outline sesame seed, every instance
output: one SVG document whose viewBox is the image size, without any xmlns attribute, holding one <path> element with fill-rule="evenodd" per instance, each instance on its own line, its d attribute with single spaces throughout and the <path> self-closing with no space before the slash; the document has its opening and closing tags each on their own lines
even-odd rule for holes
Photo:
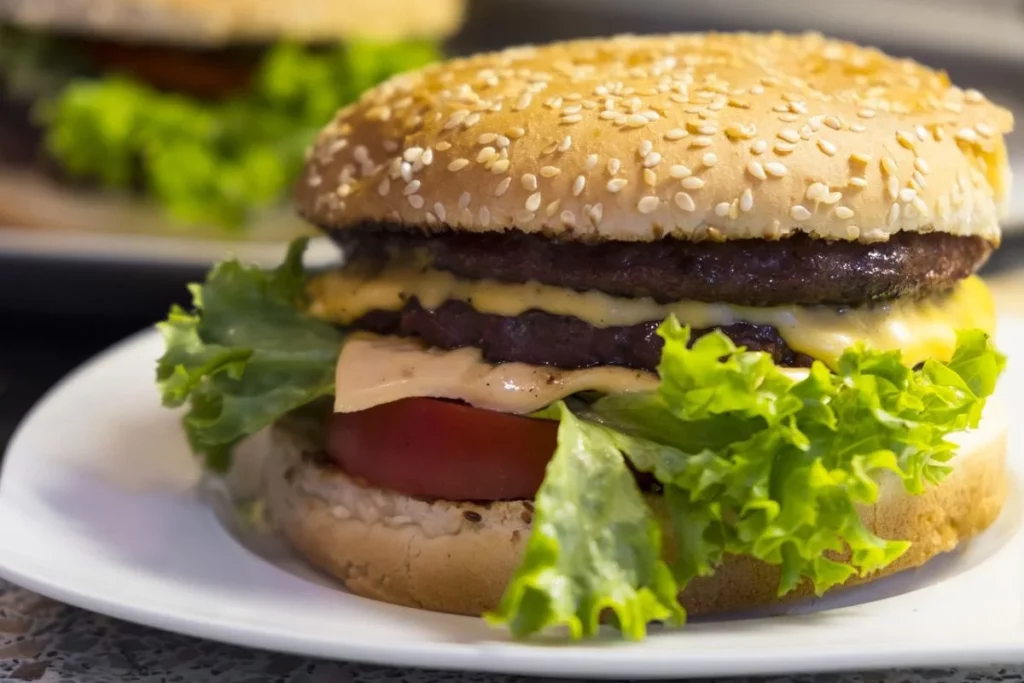
<svg viewBox="0 0 1024 683">
<path fill-rule="evenodd" d="M 460 196 L 458 203 L 458 206 L 461 210 L 467 207 L 471 204 L 472 197 L 468 191 L 463 191 Z"/>
<path fill-rule="evenodd" d="M 926 218 L 930 215 L 930 211 L 924 201 L 919 197 L 915 197 L 912 201 L 912 206 L 917 209 L 917 210 L 921 216 Z"/>
<path fill-rule="evenodd" d="M 841 130 L 842 126 L 838 118 L 834 116 L 828 116 L 823 119 L 823 123 L 830 128 L 834 130 Z"/>
<path fill-rule="evenodd" d="M 619 192 L 627 186 L 628 182 L 626 179 L 617 178 L 611 180 L 607 183 L 606 188 L 609 192 L 615 193 Z"/>
<path fill-rule="evenodd" d="M 666 140 L 673 141 L 680 140 L 688 135 L 687 131 L 681 128 L 676 128 L 667 132 L 664 136 Z"/>
<path fill-rule="evenodd" d="M 618 112 L 613 110 L 604 110 L 598 114 L 600 119 L 607 120 L 614 120 L 618 119 L 622 115 Z"/>
<path fill-rule="evenodd" d="M 587 156 L 587 160 L 585 163 L 585 170 L 589 171 L 594 169 L 597 165 L 599 161 L 599 155 L 595 154 L 591 154 Z"/>
<path fill-rule="evenodd" d="M 726 136 L 733 140 L 746 139 L 753 137 L 756 133 L 756 127 L 752 125 L 748 126 L 744 126 L 739 124 L 732 124 L 725 129 Z"/>
<path fill-rule="evenodd" d="M 587 212 L 589 216 L 594 223 L 600 223 L 603 218 L 603 206 L 600 202 L 588 208 Z"/>
<path fill-rule="evenodd" d="M 964 99 L 966 103 L 974 104 L 981 103 L 984 99 L 983 95 L 979 91 L 975 89 L 969 89 L 964 92 Z"/>
<path fill-rule="evenodd" d="M 800 136 L 795 130 L 789 129 L 784 129 L 778 133 L 777 137 L 791 143 L 795 143 L 799 142 Z"/>
<path fill-rule="evenodd" d="M 521 183 L 524 189 L 529 192 L 533 192 L 537 190 L 538 184 L 537 178 L 534 174 L 526 173 L 521 176 Z"/>
<path fill-rule="evenodd" d="M 540 169 L 540 173 L 542 177 L 548 178 L 552 178 L 558 175 L 561 169 L 553 166 L 545 166 Z"/>
<path fill-rule="evenodd" d="M 717 216 L 722 217 L 728 216 L 730 208 L 730 204 L 727 202 L 722 202 L 715 205 L 714 212 Z"/>
<path fill-rule="evenodd" d="M 858 163 L 864 165 L 869 164 L 872 158 L 871 155 L 859 152 L 855 152 L 850 155 L 850 161 Z"/>
<path fill-rule="evenodd" d="M 919 140 L 923 142 L 928 140 L 929 137 L 927 129 L 923 125 L 919 124 L 915 127 L 915 132 Z"/>
<path fill-rule="evenodd" d="M 865 108 L 858 111 L 857 115 L 861 118 L 869 119 L 875 117 L 876 113 L 873 109 Z"/>
<path fill-rule="evenodd" d="M 522 94 L 517 100 L 513 108 L 514 111 L 521 111 L 529 107 L 532 102 L 532 94 L 527 91 Z"/>
<path fill-rule="evenodd" d="M 785 155 L 792 153 L 795 149 L 795 145 L 791 143 L 779 142 L 773 148 L 776 153 Z"/>
<path fill-rule="evenodd" d="M 558 146 L 558 151 L 562 152 L 566 152 L 571 148 L 572 144 L 572 137 L 568 135 L 563 138 L 563 139 Z"/>
<path fill-rule="evenodd" d="M 653 196 L 645 196 L 638 201 L 637 208 L 642 214 L 647 214 L 651 213 L 657 209 L 660 203 L 659 197 Z"/>
<path fill-rule="evenodd" d="M 900 200 L 906 203 L 912 202 L 917 196 L 917 192 L 911 188 L 904 188 L 899 192 L 899 196 Z"/>
<path fill-rule="evenodd" d="M 482 116 L 478 113 L 473 113 L 464 119 L 463 123 L 463 127 L 467 129 L 477 124 Z"/>
<path fill-rule="evenodd" d="M 971 143 L 977 142 L 977 136 L 976 132 L 972 129 L 967 128 L 963 128 L 956 133 L 955 137 L 966 142 Z"/>
<path fill-rule="evenodd" d="M 520 127 L 511 127 L 507 132 L 507 136 L 512 139 L 518 139 L 524 136 L 526 132 L 524 128 Z"/>
<path fill-rule="evenodd" d="M 703 164 L 708 167 L 714 166 L 718 161 L 717 155 L 712 152 L 708 152 L 703 155 L 702 160 Z"/>
<path fill-rule="evenodd" d="M 986 138 L 994 136 L 994 131 L 991 127 L 984 123 L 979 123 L 975 125 L 975 130 L 981 135 Z"/>
<path fill-rule="evenodd" d="M 463 158 L 459 158 L 452 161 L 447 167 L 449 171 L 455 172 L 460 170 L 464 168 L 470 164 L 470 160 Z"/>
<path fill-rule="evenodd" d="M 657 152 L 650 152 L 643 158 L 643 166 L 646 168 L 652 168 L 657 166 L 661 162 L 662 158 L 661 154 Z"/>
<path fill-rule="evenodd" d="M 497 152 L 495 148 L 491 146 L 487 146 L 480 150 L 476 158 L 477 163 L 483 163 L 485 164 L 497 158 Z"/>
<path fill-rule="evenodd" d="M 927 186 L 927 181 L 924 175 L 919 171 L 915 170 L 913 177 L 913 181 L 918 187 L 915 189 L 922 190 Z"/>
<path fill-rule="evenodd" d="M 790 211 L 790 216 L 797 221 L 804 221 L 809 220 L 812 216 L 811 212 L 805 207 L 801 205 L 794 205 Z"/>
<path fill-rule="evenodd" d="M 831 192 L 821 199 L 822 203 L 829 205 L 833 205 L 839 202 L 842 198 L 842 193 L 837 191 L 838 192 Z"/>
<path fill-rule="evenodd" d="M 753 206 L 753 194 L 751 188 L 746 188 L 741 196 L 739 206 L 741 211 L 748 212 L 752 210 Z"/>
<path fill-rule="evenodd" d="M 645 183 L 649 186 L 654 187 L 657 183 L 657 175 L 653 170 L 649 169 L 644 169 L 643 174 L 643 179 Z"/>
<path fill-rule="evenodd" d="M 894 200 L 898 198 L 899 194 L 899 185 L 898 180 L 894 175 L 888 179 L 887 184 L 887 192 L 890 199 Z"/>
<path fill-rule="evenodd" d="M 576 176 L 573 186 L 573 196 L 579 196 L 583 191 L 585 187 L 586 183 L 586 178 L 582 175 Z"/>
<path fill-rule="evenodd" d="M 542 197 L 540 192 L 535 192 L 528 197 L 525 203 L 525 207 L 528 211 L 535 212 L 540 208 Z"/>
<path fill-rule="evenodd" d="M 682 179 L 681 184 L 685 189 L 691 190 L 695 190 L 703 188 L 705 184 L 703 180 L 697 177 L 692 176 Z"/>
<path fill-rule="evenodd" d="M 866 179 L 862 177 L 852 177 L 850 180 L 850 184 L 860 188 L 866 188 L 868 183 Z"/>
<path fill-rule="evenodd" d="M 503 159 L 494 163 L 491 168 L 491 173 L 498 175 L 507 172 L 511 162 L 507 159 Z"/>
<path fill-rule="evenodd" d="M 710 146 L 712 142 L 711 138 L 704 136 L 699 136 L 694 138 L 691 142 L 691 146 L 700 148 Z"/>
<path fill-rule="evenodd" d="M 552 217 L 559 211 L 561 201 L 558 198 L 550 203 L 545 207 L 545 213 L 548 217 Z"/>
<path fill-rule="evenodd" d="M 767 175 L 762 164 L 755 160 L 751 160 L 747 166 L 747 171 L 753 176 L 761 180 L 767 180 Z"/>
<path fill-rule="evenodd" d="M 572 124 L 577 123 L 583 120 L 583 116 L 580 114 L 573 114 L 566 116 L 562 117 L 561 122 L 564 124 Z"/>
<path fill-rule="evenodd" d="M 413 180 L 404 187 L 403 191 L 403 195 L 407 196 L 416 193 L 420 189 L 421 183 L 419 180 Z"/>
<path fill-rule="evenodd" d="M 494 142 L 497 138 L 497 134 L 493 133 L 484 133 L 479 136 L 478 140 L 478 144 L 483 145 L 488 145 Z"/>
<path fill-rule="evenodd" d="M 688 177 L 692 175 L 692 171 L 686 166 L 681 164 L 677 164 L 670 167 L 669 172 L 670 177 L 676 179 L 680 179 Z"/>
<path fill-rule="evenodd" d="M 890 207 L 887 222 L 889 227 L 894 226 L 897 222 L 899 218 L 900 214 L 900 208 L 899 204 L 893 203 Z"/>
<path fill-rule="evenodd" d="M 491 219 L 491 215 L 490 211 L 487 206 L 482 206 L 478 213 L 478 221 L 483 227 L 487 227 L 490 223 Z"/>
<path fill-rule="evenodd" d="M 674 195 L 674 200 L 677 206 L 681 209 L 688 212 L 692 212 L 696 210 L 696 205 L 691 195 L 685 192 L 679 192 Z"/>
<path fill-rule="evenodd" d="M 794 113 L 785 113 L 778 116 L 779 120 L 784 122 L 791 123 L 799 120 L 800 116 Z"/>
<path fill-rule="evenodd" d="M 837 149 L 835 145 L 827 140 L 823 139 L 819 139 L 817 143 L 822 152 L 829 156 L 833 156 L 837 153 Z"/>
<path fill-rule="evenodd" d="M 695 129 L 695 132 L 701 135 L 708 136 L 712 136 L 716 134 L 718 130 L 716 126 L 708 124 L 703 125 L 699 126 Z"/>
<path fill-rule="evenodd" d="M 859 123 L 855 123 L 850 125 L 851 132 L 857 133 L 861 133 L 866 132 L 867 128 L 865 125 Z"/>
<path fill-rule="evenodd" d="M 813 182 L 808 188 L 806 192 L 806 197 L 813 201 L 819 201 L 829 193 L 829 187 L 823 183 L 819 182 Z"/>
<path fill-rule="evenodd" d="M 619 159 L 613 158 L 608 161 L 607 168 L 609 174 L 613 175 L 617 174 L 621 167 L 621 163 Z"/>
<path fill-rule="evenodd" d="M 916 157 L 914 162 L 915 168 L 920 172 L 925 175 L 929 174 L 931 169 L 929 165 L 926 160 L 920 157 Z"/>
<path fill-rule="evenodd" d="M 498 135 L 495 140 L 495 145 L 501 149 L 509 148 L 511 141 L 507 136 L 503 135 Z"/>
<path fill-rule="evenodd" d="M 880 162 L 883 173 L 889 176 L 895 176 L 898 172 L 898 168 L 894 159 L 890 157 L 883 157 Z"/>
<path fill-rule="evenodd" d="M 423 208 L 424 204 L 424 200 L 422 196 L 416 195 L 411 195 L 407 197 L 409 203 L 413 208 L 418 210 Z"/>
<path fill-rule="evenodd" d="M 451 143 L 446 141 L 442 141 L 435 144 L 435 149 L 442 152 L 447 151 L 451 148 Z"/>
<path fill-rule="evenodd" d="M 782 177 L 788 174 L 788 168 L 783 164 L 779 162 L 768 162 L 763 166 L 766 173 L 775 177 Z"/>
<path fill-rule="evenodd" d="M 642 127 L 648 125 L 649 122 L 647 118 L 639 114 L 631 114 L 626 117 L 624 122 L 627 127 Z"/>
<path fill-rule="evenodd" d="M 764 153 L 767 149 L 767 142 L 764 140 L 757 140 L 753 142 L 750 148 L 750 152 L 755 155 L 759 155 Z"/>
<path fill-rule="evenodd" d="M 640 144 L 638 148 L 638 154 L 641 158 L 651 153 L 653 149 L 653 143 L 649 140 L 643 140 Z"/>
<path fill-rule="evenodd" d="M 910 135 L 904 131 L 897 131 L 896 138 L 899 144 L 905 148 L 910 150 L 914 150 L 914 142 Z"/>
<path fill-rule="evenodd" d="M 510 186 L 512 181 L 512 177 L 507 177 L 499 183 L 496 187 L 495 192 L 495 196 L 500 197 L 506 193 Z"/>
<path fill-rule="evenodd" d="M 390 191 L 390 182 L 389 178 L 385 177 L 378 186 L 378 193 L 382 196 L 386 196 Z"/>
<path fill-rule="evenodd" d="M 560 215 L 560 219 L 562 223 L 568 226 L 573 226 L 576 222 L 576 218 L 575 214 L 571 211 L 565 210 Z"/>
<path fill-rule="evenodd" d="M 408 162 L 413 163 L 420 160 L 425 150 L 421 147 L 412 147 L 405 150 L 403 154 L 403 159 Z"/>
</svg>

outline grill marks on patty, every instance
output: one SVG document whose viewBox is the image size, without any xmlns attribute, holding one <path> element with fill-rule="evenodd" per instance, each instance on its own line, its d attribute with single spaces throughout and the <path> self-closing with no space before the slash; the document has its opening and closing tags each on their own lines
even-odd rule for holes
<svg viewBox="0 0 1024 683">
<path fill-rule="evenodd" d="M 653 321 L 636 325 L 601 328 L 593 326 L 577 318 L 556 315 L 536 310 L 512 317 L 481 313 L 465 302 L 449 301 L 434 310 L 425 309 L 416 298 L 409 300 L 401 311 L 374 311 L 357 321 L 355 327 L 380 334 L 419 337 L 432 346 L 444 349 L 452 349 L 470 346 L 481 350 L 485 359 L 493 363 L 518 362 L 572 369 L 602 366 L 617 366 L 654 371 L 659 361 L 663 342 L 655 332 L 661 321 Z M 736 343 L 751 350 L 768 352 L 777 364 L 790 367 L 809 367 L 813 359 L 790 349 L 773 326 L 738 323 L 719 328 Z M 694 340 L 712 330 L 711 328 L 693 331 Z"/>
<path fill-rule="evenodd" d="M 982 267 L 993 246 L 981 237 L 964 237 L 941 233 L 898 233 L 885 243 L 824 242 L 801 234 L 777 241 L 755 240 L 692 243 L 671 239 L 648 243 L 608 242 L 589 244 L 562 241 L 518 232 L 475 234 L 449 232 L 428 237 L 384 224 L 333 233 L 337 242 L 352 253 L 371 255 L 392 251 L 417 251 L 426 253 L 434 267 L 470 279 L 488 278 L 506 282 L 534 282 L 580 290 L 597 290 L 622 297 L 651 297 L 660 302 L 691 300 L 758 306 L 795 305 L 855 305 L 900 297 L 921 297 L 947 290 Z"/>
</svg>

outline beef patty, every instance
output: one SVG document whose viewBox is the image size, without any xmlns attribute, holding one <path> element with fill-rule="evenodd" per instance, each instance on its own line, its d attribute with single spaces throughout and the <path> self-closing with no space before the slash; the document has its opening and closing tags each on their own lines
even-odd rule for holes
<svg viewBox="0 0 1024 683">
<path fill-rule="evenodd" d="M 512 317 L 481 313 L 465 302 L 449 301 L 434 310 L 427 310 L 413 297 L 400 312 L 374 311 L 357 321 L 353 327 L 385 335 L 416 336 L 435 347 L 450 349 L 470 346 L 481 349 L 485 359 L 492 363 L 517 362 L 571 369 L 610 365 L 654 371 L 659 363 L 663 342 L 656 333 L 660 320 L 629 326 L 599 328 L 573 317 L 561 316 L 534 310 Z M 719 328 L 737 344 L 750 350 L 768 352 L 777 364 L 790 367 L 809 367 L 813 359 L 790 349 L 773 326 L 738 323 Z M 693 330 L 694 340 L 712 329 Z"/>
<path fill-rule="evenodd" d="M 333 237 L 347 252 L 371 256 L 389 251 L 417 251 L 426 253 L 434 267 L 471 279 L 488 278 L 506 282 L 532 281 L 579 290 L 593 289 L 625 297 L 652 297 L 660 302 L 691 300 L 761 306 L 793 304 L 853 305 L 902 297 L 921 297 L 946 290 L 981 267 L 994 248 L 981 237 L 963 237 L 942 233 L 898 233 L 883 243 L 829 242 L 799 235 L 775 241 L 749 239 L 717 243 L 665 239 L 655 242 L 604 242 L 590 244 L 564 241 L 518 232 L 473 234 L 449 232 L 429 236 L 380 224 L 333 233 Z"/>
</svg>

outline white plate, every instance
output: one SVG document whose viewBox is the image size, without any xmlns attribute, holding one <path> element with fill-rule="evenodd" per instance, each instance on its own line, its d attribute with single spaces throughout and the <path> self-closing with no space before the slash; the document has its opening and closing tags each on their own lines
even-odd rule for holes
<svg viewBox="0 0 1024 683">
<path fill-rule="evenodd" d="M 0 490 L 0 576 L 59 600 L 147 625 L 238 644 L 302 654 L 401 665 L 589 677 L 679 677 L 756 674 L 923 665 L 963 665 L 1024 660 L 1024 539 L 1020 526 L 1024 441 L 1017 425 L 1012 433 L 1013 492 L 1004 514 L 992 529 L 962 550 L 914 571 L 776 616 L 695 623 L 679 631 L 656 633 L 640 644 L 608 639 L 576 646 L 514 643 L 479 620 L 402 608 L 351 596 L 307 569 L 277 544 L 229 532 L 200 492 L 200 472 L 188 452 L 174 415 L 159 408 L 151 374 L 162 344 L 152 332 L 125 341 L 78 370 L 49 394 L 22 425 L 7 453 Z M 1011 407 L 1024 403 L 1024 366 L 1013 362 L 1000 386 Z M 1024 320 L 1006 320 L 999 341 L 1005 349 L 1024 349 Z"/>
</svg>

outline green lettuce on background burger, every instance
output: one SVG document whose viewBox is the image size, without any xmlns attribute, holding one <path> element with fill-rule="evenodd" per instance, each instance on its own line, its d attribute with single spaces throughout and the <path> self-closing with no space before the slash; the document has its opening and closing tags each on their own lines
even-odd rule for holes
<svg viewBox="0 0 1024 683">
<path fill-rule="evenodd" d="M 371 92 L 336 117 L 318 138 L 296 191 L 301 212 L 346 250 L 344 266 L 310 274 L 303 267 L 304 240 L 294 242 L 283 265 L 269 272 L 228 260 L 193 287 L 194 309 L 175 308 L 161 327 L 167 345 L 156 374 L 166 406 L 187 406 L 183 423 L 191 447 L 214 472 L 229 470 L 238 443 L 269 427 L 273 441 L 264 474 L 270 520 L 300 553 L 362 595 L 409 606 L 485 617 L 522 637 L 559 626 L 574 638 L 594 635 L 603 621 L 638 639 L 652 622 L 681 623 L 688 614 L 718 614 L 816 594 L 916 567 L 985 530 L 998 516 L 1006 495 L 1005 426 L 996 407 L 986 407 L 1006 360 L 991 342 L 995 319 L 991 296 L 975 273 L 997 244 L 1008 113 L 924 67 L 820 36 L 741 35 L 626 37 L 514 49 L 409 74 Z"/>
<path fill-rule="evenodd" d="M 109 24 L 110 7 L 100 2 L 71 3 L 49 13 L 37 3 L 0 3 L 0 199 L 0 223 L 151 232 L 175 228 L 216 235 L 295 235 L 298 225 L 282 216 L 290 188 L 303 163 L 303 154 L 322 122 L 371 87 L 399 73 L 439 59 L 438 40 L 459 25 L 461 2 L 446 0 L 431 3 L 382 30 L 380 17 L 353 18 L 361 12 L 410 12 L 404 2 L 385 2 L 375 9 L 363 2 L 351 7 L 349 16 L 323 16 L 315 28 L 302 24 L 313 20 L 302 7 L 292 7 L 293 20 L 269 6 L 232 3 L 177 8 L 144 0 L 121 0 Z M 147 203 L 159 212 L 142 212 Z"/>
</svg>

